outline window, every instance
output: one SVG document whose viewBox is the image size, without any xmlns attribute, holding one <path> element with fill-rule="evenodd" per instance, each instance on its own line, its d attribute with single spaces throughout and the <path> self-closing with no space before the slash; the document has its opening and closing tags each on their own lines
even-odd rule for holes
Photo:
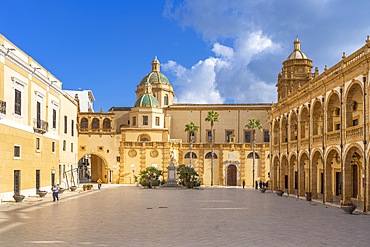
<svg viewBox="0 0 370 247">
<path fill-rule="evenodd" d="M 336 125 L 336 130 L 340 130 L 340 124 L 336 124 L 335 127 Z"/>
<path fill-rule="evenodd" d="M 88 122 L 87 117 L 86 119 L 85 117 L 81 119 L 81 124 L 80 122 L 81 129 L 87 129 L 88 127 Z"/>
<path fill-rule="evenodd" d="M 42 128 L 41 115 L 41 103 L 42 102 L 38 101 L 36 103 L 36 126 L 39 130 L 40 129 Z"/>
<path fill-rule="evenodd" d="M 73 152 L 73 143 L 71 143 L 71 152 Z"/>
<path fill-rule="evenodd" d="M 55 153 L 55 142 L 53 140 L 52 145 L 52 153 Z"/>
<path fill-rule="evenodd" d="M 251 131 L 245 131 L 245 142 L 247 143 L 251 143 Z"/>
<path fill-rule="evenodd" d="M 148 125 L 148 116 L 143 116 L 143 125 Z"/>
<path fill-rule="evenodd" d="M 190 152 L 188 152 L 184 157 L 184 158 L 189 159 L 190 157 Z M 192 152 L 192 156 L 191 154 L 192 158 L 195 158 L 196 160 L 197 156 L 196 153 Z"/>
<path fill-rule="evenodd" d="M 66 141 L 64 139 L 63 144 L 63 151 L 66 151 Z"/>
<path fill-rule="evenodd" d="M 188 136 L 189 134 L 188 138 L 189 142 L 194 142 L 195 140 L 195 133 L 193 132 L 188 132 Z"/>
<path fill-rule="evenodd" d="M 36 138 L 36 151 L 40 151 L 40 138 Z"/>
<path fill-rule="evenodd" d="M 250 152 L 247 156 L 247 158 L 253 158 L 253 152 Z M 254 152 L 255 156 L 255 159 L 260 159 L 260 157 L 258 153 Z"/>
<path fill-rule="evenodd" d="M 94 130 L 98 130 L 100 126 L 100 122 L 98 118 L 94 118 L 92 121 L 92 129 Z"/>
<path fill-rule="evenodd" d="M 116 161 L 119 162 L 120 162 L 120 156 L 116 156 Z"/>
<path fill-rule="evenodd" d="M 132 121 L 133 126 L 136 126 L 136 117 L 134 117 L 133 116 Z"/>
<path fill-rule="evenodd" d="M 210 130 L 207 130 L 207 142 L 212 142 L 212 134 Z"/>
<path fill-rule="evenodd" d="M 265 129 L 264 134 L 264 142 L 269 142 L 270 140 L 269 131 L 266 131 Z"/>
<path fill-rule="evenodd" d="M 56 129 L 56 120 L 57 118 L 56 113 L 56 109 L 53 109 L 52 116 L 52 128 L 55 129 Z"/>
<path fill-rule="evenodd" d="M 164 97 L 164 105 L 168 105 L 168 96 L 167 93 Z"/>
<path fill-rule="evenodd" d="M 358 124 L 358 119 L 354 119 L 353 122 L 353 126 L 357 126 Z"/>
<path fill-rule="evenodd" d="M 160 126 L 160 117 L 155 117 L 155 122 L 156 126 Z"/>
<path fill-rule="evenodd" d="M 108 131 L 109 130 L 111 129 L 111 120 L 109 118 L 105 118 L 103 121 L 103 129 Z"/>
<path fill-rule="evenodd" d="M 20 187 L 21 181 L 20 183 L 21 175 L 21 171 L 19 170 L 14 170 L 14 194 L 20 194 Z"/>
<path fill-rule="evenodd" d="M 14 156 L 15 160 L 17 157 L 18 159 L 21 158 L 21 147 L 18 145 L 14 145 Z"/>
<path fill-rule="evenodd" d="M 22 111 L 22 95 L 20 90 L 16 89 L 15 88 L 15 93 L 14 110 L 15 114 L 20 115 L 21 115 Z"/>
<path fill-rule="evenodd" d="M 231 138 L 232 134 L 233 136 L 233 131 L 231 130 L 226 130 L 225 134 L 226 132 L 225 140 L 226 138 L 226 142 L 231 142 L 232 141 Z"/>
<path fill-rule="evenodd" d="M 71 136 L 74 136 L 74 120 L 71 120 Z"/>
<path fill-rule="evenodd" d="M 67 116 L 64 116 L 64 133 L 67 133 Z"/>
<path fill-rule="evenodd" d="M 212 157 L 212 152 L 208 152 L 205 156 L 205 159 L 211 159 Z M 217 157 L 216 153 L 213 153 L 213 158 L 216 159 L 217 159 Z"/>
</svg>

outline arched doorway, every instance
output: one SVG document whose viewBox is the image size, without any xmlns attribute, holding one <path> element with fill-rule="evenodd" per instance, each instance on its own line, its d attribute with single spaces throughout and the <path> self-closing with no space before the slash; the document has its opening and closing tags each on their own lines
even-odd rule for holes
<svg viewBox="0 0 370 247">
<path fill-rule="evenodd" d="M 229 165 L 227 169 L 227 186 L 236 186 L 237 184 L 237 168 L 236 166 L 232 164 L 233 165 Z"/>
<path fill-rule="evenodd" d="M 111 175 L 108 171 L 106 163 L 102 158 L 97 155 L 93 154 L 87 154 L 81 158 L 78 163 L 79 177 L 80 182 L 83 183 L 96 182 L 99 178 L 104 182 L 102 183 L 106 183 L 110 181 L 109 175 Z"/>
</svg>

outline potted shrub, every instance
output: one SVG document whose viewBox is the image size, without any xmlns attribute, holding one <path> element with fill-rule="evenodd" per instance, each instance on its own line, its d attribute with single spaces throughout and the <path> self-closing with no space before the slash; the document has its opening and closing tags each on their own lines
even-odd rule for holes
<svg viewBox="0 0 370 247">
<path fill-rule="evenodd" d="M 78 186 L 71 186 L 70 189 L 72 191 L 76 191 L 77 187 Z"/>
<path fill-rule="evenodd" d="M 38 190 L 37 193 L 40 197 L 45 197 L 47 193 L 47 191 L 44 191 Z"/>
<path fill-rule="evenodd" d="M 83 191 L 86 191 L 87 189 L 87 184 L 84 184 L 83 187 Z"/>
<path fill-rule="evenodd" d="M 341 207 L 344 212 L 348 214 L 352 214 L 354 210 L 355 210 L 357 206 L 355 205 L 354 205 L 352 201 L 350 201 L 346 203 L 343 202 L 341 203 Z"/>
<path fill-rule="evenodd" d="M 133 177 L 134 177 L 135 186 L 138 187 L 139 185 L 139 181 L 138 183 L 139 176 L 134 175 Z"/>
<path fill-rule="evenodd" d="M 266 189 L 264 186 L 263 188 L 261 188 L 259 189 L 261 193 L 265 193 Z"/>
<path fill-rule="evenodd" d="M 62 193 L 66 190 L 64 188 L 60 187 L 58 191 L 59 194 L 64 194 Z"/>
<path fill-rule="evenodd" d="M 22 202 L 25 197 L 24 195 L 16 194 L 14 194 L 13 197 L 16 202 Z"/>
<path fill-rule="evenodd" d="M 86 185 L 87 189 L 87 190 L 91 190 L 93 187 L 93 185 L 92 184 L 88 184 Z"/>
<path fill-rule="evenodd" d="M 279 189 L 277 191 L 276 189 L 276 193 L 278 196 L 282 196 L 284 193 L 284 191 Z"/>
</svg>

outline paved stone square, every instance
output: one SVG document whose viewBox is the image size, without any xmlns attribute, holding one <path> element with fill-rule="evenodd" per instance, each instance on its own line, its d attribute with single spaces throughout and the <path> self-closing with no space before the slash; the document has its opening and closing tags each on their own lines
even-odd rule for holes
<svg viewBox="0 0 370 247">
<path fill-rule="evenodd" d="M 103 185 L 103 190 L 61 195 L 60 202 L 52 202 L 50 197 L 38 202 L 20 205 L 0 205 L 0 246 L 264 246 L 370 246 L 370 217 L 360 212 L 356 212 L 352 215 L 346 214 L 339 208 L 285 196 L 280 197 L 269 191 L 264 194 L 252 189 L 209 187 L 194 190 L 180 189 L 146 189 L 124 186 L 108 187 Z"/>
</svg>

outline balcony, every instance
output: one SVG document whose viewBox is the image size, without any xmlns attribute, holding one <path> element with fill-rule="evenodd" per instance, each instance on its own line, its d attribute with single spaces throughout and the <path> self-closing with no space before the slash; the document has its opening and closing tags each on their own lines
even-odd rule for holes
<svg viewBox="0 0 370 247">
<path fill-rule="evenodd" d="M 334 130 L 336 131 L 328 132 L 327 134 L 326 141 L 327 145 L 339 145 L 340 143 L 340 130 Z"/>
<path fill-rule="evenodd" d="M 363 138 L 363 125 L 359 126 L 355 126 L 347 128 L 345 132 L 346 136 L 345 137 L 346 144 L 347 143 L 355 141 L 361 141 Z"/>
<path fill-rule="evenodd" d="M 42 134 L 46 133 L 48 130 L 48 122 L 45 121 L 40 119 L 34 119 L 34 123 L 33 128 L 34 128 L 34 132 Z"/>
<path fill-rule="evenodd" d="M 5 116 L 6 112 L 6 102 L 1 100 L 0 101 L 0 114 L 4 114 Z"/>
</svg>

